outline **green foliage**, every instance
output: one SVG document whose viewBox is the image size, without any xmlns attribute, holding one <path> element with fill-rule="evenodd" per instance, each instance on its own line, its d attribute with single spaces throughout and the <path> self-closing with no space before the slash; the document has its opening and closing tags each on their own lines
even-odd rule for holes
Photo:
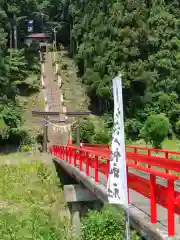
<svg viewBox="0 0 180 240">
<path fill-rule="evenodd" d="M 180 108 L 180 40 L 180 26 L 179 22 L 180 14 L 180 4 L 177 0 L 165 1 L 153 1 L 139 0 L 135 1 L 123 0 L 98 1 L 94 0 L 85 2 L 72 0 L 71 1 L 53 0 L 14 1 L 10 0 L 7 4 L 3 1 L 0 8 L 0 32 L 1 36 L 0 43 L 0 100 L 7 105 L 7 102 L 12 101 L 16 106 L 16 98 L 17 94 L 23 94 L 28 92 L 37 91 L 39 87 L 36 80 L 28 78 L 30 71 L 31 76 L 39 71 L 38 59 L 35 53 L 37 50 L 37 43 L 34 41 L 32 48 L 27 48 L 20 50 L 13 51 L 11 59 L 7 52 L 8 35 L 10 26 L 16 24 L 17 26 L 18 36 L 27 34 L 27 27 L 24 23 L 24 19 L 33 19 L 35 22 L 35 31 L 47 31 L 56 26 L 57 34 L 57 44 L 62 45 L 62 43 L 69 47 L 69 51 L 76 61 L 82 81 L 86 87 L 87 93 L 97 108 L 110 117 L 106 117 L 108 128 L 112 127 L 111 117 L 113 108 L 112 89 L 111 79 L 120 72 L 123 74 L 123 95 L 125 123 L 126 137 L 134 140 L 138 139 L 140 130 L 149 116 L 164 113 L 168 118 L 172 126 L 172 131 L 179 137 L 179 129 L 178 124 Z M 52 45 L 48 47 L 51 52 L 53 47 Z M 62 69 L 66 69 L 66 65 L 62 65 Z M 92 139 L 85 138 L 86 141 L 92 141 Z M 18 46 L 22 47 L 19 41 Z M 12 16 L 15 12 L 16 16 Z"/>
<path fill-rule="evenodd" d="M 40 66 L 38 62 L 38 53 L 31 50 L 25 47 L 20 41 L 20 39 L 22 36 L 27 34 L 27 27 L 25 23 L 24 25 L 24 20 L 32 16 L 32 12 L 37 10 L 38 4 L 37 0 L 29 1 L 16 1 L 9 0 L 11 1 L 2 1 L 0 8 L 0 33 L 1 37 L 0 42 L 0 119 L 4 119 L 3 120 L 6 126 L 0 128 L 0 140 L 1 144 L 13 144 L 17 144 L 21 141 L 25 131 L 21 129 L 22 123 L 22 109 L 17 99 L 17 95 L 28 95 L 33 92 L 39 90 L 39 85 L 37 79 L 28 76 L 33 76 L 39 74 Z M 17 26 L 18 45 L 18 49 L 12 48 L 16 46 L 11 41 L 11 36 L 13 40 L 14 38 L 12 32 L 14 24 Z"/>
<path fill-rule="evenodd" d="M 99 105 L 106 100 L 112 107 L 112 88 L 111 79 L 120 72 L 123 74 L 123 91 L 124 113 L 126 121 L 126 133 L 128 138 L 137 139 L 141 127 L 150 115 L 163 113 L 167 115 L 172 126 L 173 131 L 178 134 L 176 124 L 178 120 L 180 108 L 179 100 L 180 92 L 180 31 L 180 26 L 179 22 L 180 14 L 180 2 L 175 0 L 167 1 L 152 1 L 140 0 L 136 1 L 122 0 L 100 1 L 94 0 L 85 2 L 81 1 L 64 1 L 58 0 L 54 7 L 54 0 L 48 0 L 49 7 L 42 10 L 48 14 L 52 21 L 66 22 L 67 28 L 58 31 L 57 39 L 61 40 L 63 33 L 66 37 L 66 32 L 70 29 L 68 37 L 70 39 L 69 43 L 69 51 L 73 56 L 77 64 L 88 94 L 94 104 Z M 112 114 L 112 108 L 110 107 L 103 112 Z M 101 102 L 96 100 L 101 98 Z"/>
<path fill-rule="evenodd" d="M 137 138 L 139 134 L 142 127 L 142 126 L 141 122 L 136 119 L 127 119 L 125 122 L 125 132 L 130 139 L 133 140 L 137 140 Z"/>
<path fill-rule="evenodd" d="M 93 143 L 98 144 L 109 144 L 111 139 L 111 137 L 108 133 L 108 131 L 109 130 L 105 129 L 104 130 L 96 132 L 93 137 Z"/>
<path fill-rule="evenodd" d="M 68 63 L 62 63 L 61 66 L 62 71 L 63 70 L 67 70 L 68 65 L 66 64 Z"/>
<path fill-rule="evenodd" d="M 167 137 L 171 127 L 169 122 L 168 118 L 161 114 L 159 115 L 153 115 L 149 116 L 144 125 L 144 126 L 141 131 L 141 135 L 146 141 L 147 142 L 151 142 L 154 147 L 159 148 L 161 147 L 161 144 L 163 140 Z"/>
<path fill-rule="evenodd" d="M 92 122 L 88 120 L 85 120 L 87 121 L 79 125 L 80 129 L 80 141 L 86 143 L 92 143 L 93 139 L 93 135 L 95 134 L 95 130 L 94 126 Z M 76 132 L 77 127 L 76 125 L 73 129 L 73 142 L 76 143 Z"/>
<path fill-rule="evenodd" d="M 50 45 L 49 45 L 47 49 L 48 51 L 49 52 L 53 52 L 53 48 L 54 49 L 52 44 Z"/>
<path fill-rule="evenodd" d="M 179 138 L 180 136 L 180 121 L 179 119 L 176 123 L 176 132 L 178 135 Z"/>
<path fill-rule="evenodd" d="M 100 212 L 94 211 L 90 211 L 83 221 L 82 225 L 83 239 L 84 240 L 124 240 L 125 238 L 125 219 L 123 211 L 117 210 L 116 208 L 109 206 L 105 206 L 103 210 Z M 134 240 L 140 240 L 140 238 L 135 231 L 131 232 L 131 239 Z"/>
<path fill-rule="evenodd" d="M 23 145 L 20 147 L 20 151 L 23 152 L 28 152 L 32 151 L 33 147 L 32 149 L 32 146 L 27 145 Z"/>
<path fill-rule="evenodd" d="M 93 212 L 89 212 L 88 216 L 84 219 L 83 224 L 83 229 L 82 227 L 83 233 L 83 240 L 124 240 L 125 238 L 125 221 L 124 216 L 122 212 L 118 212 L 117 209 L 111 208 L 105 208 L 102 212 L 98 212 L 94 211 Z"/>
<path fill-rule="evenodd" d="M 6 125 L 10 127 L 11 128 L 18 128 L 20 125 L 22 120 L 21 117 L 21 110 L 18 106 L 10 104 L 6 105 L 5 104 L 1 110 L 1 113 L 0 114 L 4 121 Z"/>
<path fill-rule="evenodd" d="M 80 127 L 80 137 L 81 141 L 86 143 L 90 143 L 92 142 L 92 138 L 94 134 L 95 131 L 93 123 L 91 121 L 87 121 L 87 122 L 82 124 Z"/>
<path fill-rule="evenodd" d="M 16 155 L 11 156 L 13 163 L 14 161 L 18 164 L 2 164 L 0 171 L 0 189 L 1 187 L 0 197 L 2 202 L 0 216 L 0 225 L 1 237 L 3 240 L 7 240 L 10 238 L 19 239 L 42 239 L 46 240 L 55 239 L 69 240 L 69 230 L 70 224 L 65 214 L 64 216 L 57 214 L 58 211 L 63 212 L 66 214 L 65 205 L 62 200 L 61 191 L 59 187 L 58 180 L 55 175 L 54 169 L 49 165 L 42 163 L 42 161 L 31 158 L 27 153 L 20 153 Z M 27 161 L 24 164 L 19 162 L 23 160 Z"/>
</svg>

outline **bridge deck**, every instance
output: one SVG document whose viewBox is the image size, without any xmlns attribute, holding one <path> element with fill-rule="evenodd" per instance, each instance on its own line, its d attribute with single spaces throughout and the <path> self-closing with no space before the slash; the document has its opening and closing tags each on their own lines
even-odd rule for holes
<svg viewBox="0 0 180 240">
<path fill-rule="evenodd" d="M 157 205 L 158 219 L 158 224 L 150 224 L 150 203 L 149 199 L 130 189 L 130 202 L 128 213 L 129 211 L 130 221 L 133 227 L 143 236 L 147 239 L 169 239 L 167 233 L 167 210 L 159 205 Z M 99 173 L 99 183 L 95 182 L 94 177 L 94 169 L 90 167 L 90 175 L 88 178 L 85 174 L 85 170 L 86 166 L 83 163 L 83 171 L 80 171 L 78 166 L 75 167 L 57 158 L 53 158 L 54 162 L 58 163 L 68 174 L 74 178 L 79 182 L 80 182 L 91 191 L 100 199 L 104 202 L 107 202 L 106 179 L 103 174 Z M 172 239 L 180 239 L 180 216 L 175 215 L 175 222 L 176 236 Z M 148 178 L 150 177 L 146 174 L 138 172 L 135 170 L 130 170 L 129 168 L 129 172 L 133 172 L 136 171 L 136 174 L 144 178 Z M 166 186 L 166 182 L 160 179 L 156 179 L 158 183 Z M 178 189 L 178 185 L 176 188 Z"/>
</svg>

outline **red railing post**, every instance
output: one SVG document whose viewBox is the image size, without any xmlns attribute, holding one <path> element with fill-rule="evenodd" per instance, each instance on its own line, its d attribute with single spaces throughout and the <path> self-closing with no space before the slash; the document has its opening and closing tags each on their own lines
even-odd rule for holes
<svg viewBox="0 0 180 240">
<path fill-rule="evenodd" d="M 106 168 L 106 180 L 108 181 L 109 174 L 110 164 L 110 159 L 107 159 Z"/>
<path fill-rule="evenodd" d="M 74 151 L 74 167 L 78 166 L 77 165 L 77 157 L 76 148 Z"/>
<path fill-rule="evenodd" d="M 94 168 L 95 174 L 95 182 L 98 182 L 99 181 L 98 170 L 99 160 L 97 154 L 95 157 L 95 170 Z"/>
<path fill-rule="evenodd" d="M 172 180 L 168 180 L 168 236 L 174 236 L 175 232 L 175 225 L 174 216 L 175 204 L 174 187 L 174 181 Z"/>
<path fill-rule="evenodd" d="M 65 147 L 63 145 L 62 150 L 62 157 L 63 159 L 61 160 L 65 160 Z"/>
<path fill-rule="evenodd" d="M 65 152 L 66 158 L 66 162 L 68 162 L 68 147 L 65 147 Z"/>
<path fill-rule="evenodd" d="M 61 147 L 61 160 L 65 160 L 63 158 L 63 147 Z"/>
<path fill-rule="evenodd" d="M 157 214 L 156 199 L 156 176 L 152 174 L 150 174 L 150 207 L 151 219 L 151 223 L 155 224 L 156 222 L 157 224 Z"/>
<path fill-rule="evenodd" d="M 165 152 L 165 159 L 169 160 L 167 159 L 169 159 L 169 155 L 168 152 Z M 169 171 L 166 167 L 166 173 L 169 173 Z"/>
<path fill-rule="evenodd" d="M 148 156 L 151 156 L 151 152 L 152 151 L 148 150 Z M 151 165 L 148 164 L 148 168 L 151 168 Z"/>
<path fill-rule="evenodd" d="M 59 157 L 62 161 L 61 156 L 61 145 L 59 148 Z"/>
<path fill-rule="evenodd" d="M 69 164 L 73 163 L 72 162 L 72 148 L 69 148 Z"/>
<path fill-rule="evenodd" d="M 82 159 L 83 161 L 82 157 L 82 153 L 79 149 L 79 164 L 80 170 L 81 172 L 83 170 L 82 166 L 83 168 L 83 163 Z"/>
<path fill-rule="evenodd" d="M 134 153 L 137 153 L 137 148 L 135 147 L 134 149 Z M 137 164 L 137 161 L 134 161 L 135 164 Z"/>
<path fill-rule="evenodd" d="M 60 158 L 60 146 L 57 146 L 57 157 Z"/>
<path fill-rule="evenodd" d="M 68 157 L 69 155 L 68 160 L 69 164 L 71 164 L 71 147 L 68 147 Z"/>
<path fill-rule="evenodd" d="M 85 157 L 86 161 L 86 175 L 89 176 L 89 155 L 86 151 Z"/>
</svg>

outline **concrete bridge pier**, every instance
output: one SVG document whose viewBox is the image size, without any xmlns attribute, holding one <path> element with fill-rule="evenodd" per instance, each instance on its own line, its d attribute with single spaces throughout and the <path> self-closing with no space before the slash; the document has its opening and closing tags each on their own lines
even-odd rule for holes
<svg viewBox="0 0 180 240">
<path fill-rule="evenodd" d="M 71 217 L 72 231 L 73 238 L 74 237 L 80 237 L 81 235 L 81 218 L 84 218 L 87 213 L 89 209 L 99 211 L 101 210 L 103 206 L 103 202 L 102 202 L 92 193 L 86 188 L 78 181 L 76 181 L 76 177 L 68 174 L 55 160 L 54 162 L 55 168 L 59 179 L 61 184 L 64 186 L 64 193 L 65 201 L 67 202 Z"/>
<path fill-rule="evenodd" d="M 96 198 L 96 196 L 87 189 L 80 184 L 73 184 L 69 185 L 65 185 L 64 188 L 64 193 L 66 202 L 68 203 L 71 215 L 72 231 L 72 236 L 75 237 L 80 237 L 81 235 L 81 218 L 83 218 L 87 212 L 88 209 L 92 209 L 100 211 L 102 207 L 103 204 Z"/>
</svg>

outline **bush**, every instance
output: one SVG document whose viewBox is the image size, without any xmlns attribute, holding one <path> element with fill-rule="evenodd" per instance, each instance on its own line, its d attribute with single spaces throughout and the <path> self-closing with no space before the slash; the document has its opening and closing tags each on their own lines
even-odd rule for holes
<svg viewBox="0 0 180 240">
<path fill-rule="evenodd" d="M 180 136 L 180 120 L 178 120 L 175 125 L 175 129 L 178 136 L 179 138 Z"/>
<path fill-rule="evenodd" d="M 93 211 L 88 213 L 87 217 L 84 220 L 82 225 L 83 239 L 84 240 L 124 240 L 125 238 L 125 223 L 124 214 L 111 207 L 106 208 L 101 212 Z"/>
<path fill-rule="evenodd" d="M 93 143 L 98 144 L 109 144 L 109 143 L 111 139 L 111 137 L 109 135 L 107 129 L 106 131 L 102 131 L 96 132 L 94 136 L 93 137 Z"/>
<path fill-rule="evenodd" d="M 61 69 L 63 70 L 67 70 L 68 66 L 68 64 L 64 63 L 62 64 L 61 65 Z"/>
<path fill-rule="evenodd" d="M 33 150 L 33 147 L 28 145 L 22 145 L 20 149 L 21 152 L 29 152 Z"/>
<path fill-rule="evenodd" d="M 93 139 L 93 135 L 95 134 L 95 129 L 93 123 L 90 121 L 86 120 L 86 122 L 82 124 L 80 124 L 80 141 L 86 143 L 92 143 Z M 76 143 L 76 130 L 77 126 L 76 125 L 73 129 L 73 143 Z"/>
<path fill-rule="evenodd" d="M 140 134 L 144 139 L 146 142 L 150 142 L 155 148 L 160 148 L 161 146 L 162 141 L 168 136 L 168 132 L 170 131 L 170 124 L 168 118 L 161 114 L 157 115 L 153 115 L 149 116 L 145 123 L 143 128 L 142 129 Z"/>
<path fill-rule="evenodd" d="M 92 142 L 92 138 L 95 132 L 95 129 L 93 123 L 89 121 L 87 121 L 87 122 L 81 125 L 80 128 L 80 140 L 83 142 L 90 143 Z"/>
<path fill-rule="evenodd" d="M 118 210 L 115 208 L 109 205 L 108 205 L 100 212 L 94 211 L 90 211 L 85 219 L 83 220 L 82 225 L 82 239 L 85 240 L 124 240 L 125 238 L 125 219 L 123 211 Z M 131 232 L 131 239 L 134 240 L 138 240 L 140 239 L 139 235 L 138 237 L 135 231 Z"/>
<path fill-rule="evenodd" d="M 138 120 L 134 119 L 128 119 L 127 121 L 126 119 L 125 126 L 125 132 L 127 136 L 127 138 L 130 138 L 132 140 L 137 140 L 141 129 L 142 127 L 142 125 Z"/>
<path fill-rule="evenodd" d="M 52 52 L 53 50 L 53 45 L 51 44 L 52 45 L 48 45 L 47 50 L 48 52 Z"/>
</svg>

